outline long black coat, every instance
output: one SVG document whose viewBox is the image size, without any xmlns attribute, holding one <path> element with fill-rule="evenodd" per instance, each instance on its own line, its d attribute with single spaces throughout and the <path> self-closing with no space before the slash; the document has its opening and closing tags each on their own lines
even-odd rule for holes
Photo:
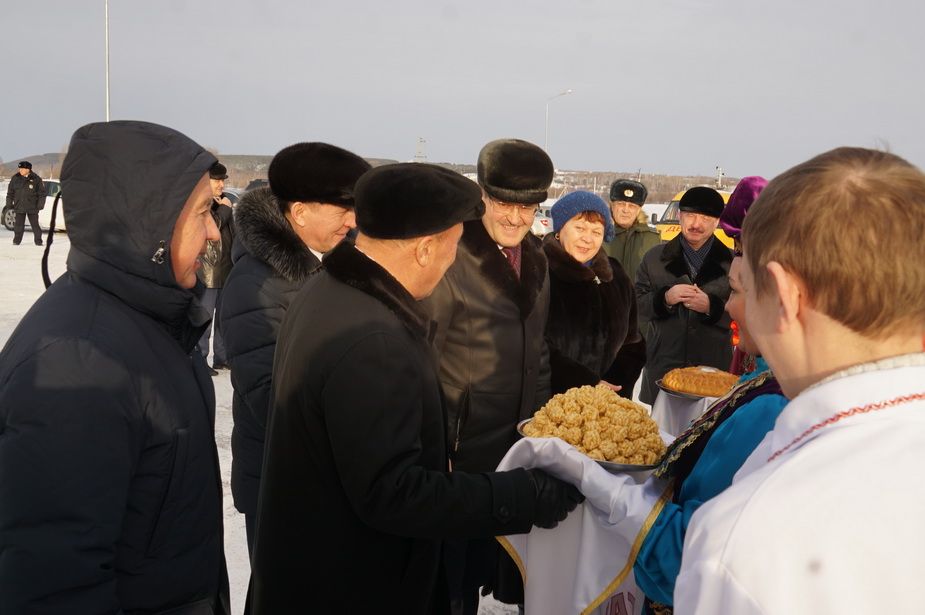
<svg viewBox="0 0 925 615">
<path fill-rule="evenodd" d="M 683 236 L 679 235 L 669 242 L 655 247 L 646 254 L 637 273 L 636 286 L 639 319 L 644 322 L 647 356 L 640 396 L 641 401 L 652 404 L 658 392 L 656 382 L 668 371 L 677 367 L 706 365 L 725 370 L 729 368 L 732 351 L 729 326 L 730 320 L 725 311 L 725 304 L 730 292 L 728 273 L 733 253 L 719 241 L 715 239 L 696 278 L 691 280 L 680 243 Z M 710 298 L 710 313 L 703 314 L 689 310 L 680 304 L 668 309 L 665 304 L 665 294 L 672 285 L 696 283 Z"/>
<path fill-rule="evenodd" d="M 438 591 L 442 538 L 488 536 L 528 531 L 536 498 L 526 471 L 482 474 L 447 473 L 446 420 L 433 356 L 426 336 L 429 322 L 419 305 L 393 277 L 347 242 L 326 255 L 322 269 L 311 277 L 291 303 L 279 335 L 273 377 L 273 396 L 252 573 L 251 600 L 254 615 L 299 612 L 336 613 L 433 613 L 447 608 L 445 595 Z"/>
<path fill-rule="evenodd" d="M 69 204 L 65 213 L 71 246 L 65 273 L 33 304 L 0 353 L 0 610 L 4 613 L 155 613 L 174 608 L 176 613 L 223 613 L 227 607 L 227 583 L 223 557 L 221 481 L 214 435 L 214 390 L 196 343 L 208 317 L 190 291 L 178 288 L 170 264 L 169 244 L 175 221 L 188 194 L 215 158 L 179 133 L 141 122 L 115 122 L 81 128 L 73 138 L 61 173 Z M 159 161 L 136 174 L 134 160 L 146 158 Z"/>
<path fill-rule="evenodd" d="M 620 264 L 601 249 L 587 267 L 568 254 L 554 235 L 547 235 L 542 244 L 549 263 L 550 279 L 550 307 L 546 330 L 546 338 L 550 354 L 552 394 L 560 393 L 572 387 L 597 384 L 611 366 L 625 343 L 639 343 L 640 337 L 638 332 L 636 299 L 632 283 Z"/>
<path fill-rule="evenodd" d="M 36 213 L 44 208 L 47 191 L 41 178 L 35 173 L 31 171 L 28 175 L 24 177 L 18 173 L 12 177 L 8 185 L 6 200 L 8 206 L 12 206 L 16 213 Z"/>
<path fill-rule="evenodd" d="M 289 304 L 311 271 L 321 264 L 296 234 L 280 210 L 277 201 L 268 188 L 260 188 L 244 194 L 235 211 L 236 243 L 234 266 L 224 285 L 220 317 L 233 389 L 233 412 L 231 488 L 236 508 L 243 513 L 256 514 L 258 491 L 265 445 L 265 434 L 269 405 L 273 359 L 279 330 Z"/>
<path fill-rule="evenodd" d="M 549 352 L 543 338 L 549 307 L 549 277 L 547 263 L 539 239 L 528 234 L 522 242 L 522 271 L 519 279 L 480 220 L 466 222 L 455 261 L 432 295 L 423 303 L 438 326 L 435 343 L 440 365 L 440 376 L 447 403 L 449 419 L 448 441 L 455 449 L 453 460 L 454 468 L 469 471 L 489 471 L 495 469 L 507 451 L 519 438 L 515 428 L 518 421 L 529 417 L 550 398 Z"/>
</svg>

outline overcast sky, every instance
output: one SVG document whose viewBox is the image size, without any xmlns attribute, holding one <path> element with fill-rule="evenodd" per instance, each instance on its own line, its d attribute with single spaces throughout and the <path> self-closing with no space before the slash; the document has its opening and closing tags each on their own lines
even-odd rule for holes
<svg viewBox="0 0 925 615">
<path fill-rule="evenodd" d="M 513 136 L 543 144 L 546 100 L 569 87 L 575 92 L 549 102 L 549 153 L 558 168 L 712 175 L 718 164 L 731 176 L 758 174 L 770 177 L 816 153 L 844 144 L 886 148 L 925 168 L 924 4 L 915 0 L 735 0 L 402 1 L 110 0 L 111 118 L 140 119 L 169 125 L 222 154 L 271 154 L 294 141 L 328 141 L 369 157 L 411 160 L 419 137 L 426 139 L 426 157 L 433 162 L 473 163 L 481 146 L 490 139 Z M 104 0 L 5 1 L 0 51 L 6 61 L 0 93 L 0 155 L 6 162 L 32 154 L 62 151 L 77 126 L 104 119 Z"/>
</svg>

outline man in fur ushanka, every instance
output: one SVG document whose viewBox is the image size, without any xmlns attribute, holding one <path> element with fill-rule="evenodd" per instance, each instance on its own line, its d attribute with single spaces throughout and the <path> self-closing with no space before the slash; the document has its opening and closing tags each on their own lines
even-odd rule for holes
<svg viewBox="0 0 925 615">
<path fill-rule="evenodd" d="M 440 376 L 448 408 L 448 436 L 454 469 L 470 472 L 492 471 L 518 437 L 515 424 L 531 415 L 550 398 L 549 353 L 543 338 L 549 307 L 549 279 L 547 263 L 540 241 L 529 232 L 539 204 L 545 201 L 554 173 L 552 161 L 540 147 L 522 140 L 504 139 L 490 142 L 481 149 L 476 167 L 485 210 L 481 218 L 466 222 L 456 261 L 426 303 L 437 326 L 435 344 L 440 364 Z M 476 613 L 479 587 L 492 588 L 496 598 L 509 603 L 522 602 L 522 585 L 516 567 L 494 541 L 471 541 L 448 546 L 449 585 L 456 613 Z"/>
<path fill-rule="evenodd" d="M 233 413 L 231 488 L 236 509 L 245 515 L 248 550 L 252 552 L 271 383 L 271 373 L 278 332 L 290 302 L 312 271 L 320 267 L 322 254 L 332 249 L 355 225 L 354 202 L 354 183 L 371 166 L 359 156 L 333 145 L 315 142 L 296 144 L 283 149 L 272 160 L 269 169 L 270 188 L 258 188 L 246 193 L 236 207 L 235 218 L 237 240 L 234 244 L 233 269 L 225 283 L 221 319 L 234 394 Z"/>
</svg>

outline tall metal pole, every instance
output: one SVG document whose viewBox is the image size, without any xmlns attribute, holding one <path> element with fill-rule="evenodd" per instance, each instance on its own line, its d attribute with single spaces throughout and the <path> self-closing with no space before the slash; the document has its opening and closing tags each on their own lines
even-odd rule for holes
<svg viewBox="0 0 925 615">
<path fill-rule="evenodd" d="M 545 117 L 544 140 L 544 151 L 548 152 L 548 136 L 549 114 L 549 105 L 551 101 L 559 97 L 567 95 L 572 93 L 575 91 L 572 89 L 568 89 L 560 93 L 547 99 L 545 109 Z"/>
<path fill-rule="evenodd" d="M 105 0 L 105 121 L 110 122 L 110 85 L 109 42 L 109 4 L 108 0 Z"/>
</svg>

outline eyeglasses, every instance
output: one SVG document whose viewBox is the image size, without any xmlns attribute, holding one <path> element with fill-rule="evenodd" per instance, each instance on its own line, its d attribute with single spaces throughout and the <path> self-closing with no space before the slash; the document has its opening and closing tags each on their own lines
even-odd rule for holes
<svg viewBox="0 0 925 615">
<path fill-rule="evenodd" d="M 507 203 L 490 198 L 489 201 L 493 208 L 498 212 L 505 215 L 516 213 L 522 217 L 528 216 L 533 217 L 538 210 L 539 206 L 538 204 L 529 204 Z"/>
</svg>

